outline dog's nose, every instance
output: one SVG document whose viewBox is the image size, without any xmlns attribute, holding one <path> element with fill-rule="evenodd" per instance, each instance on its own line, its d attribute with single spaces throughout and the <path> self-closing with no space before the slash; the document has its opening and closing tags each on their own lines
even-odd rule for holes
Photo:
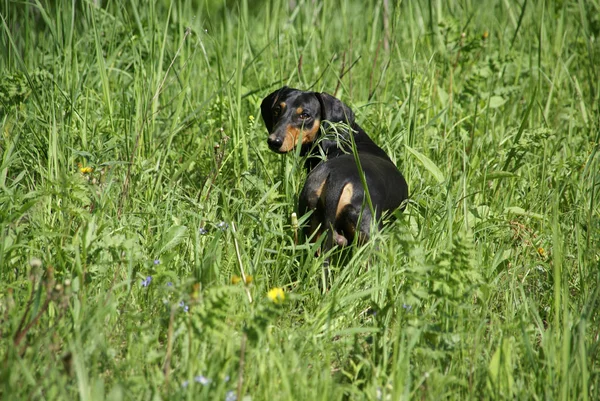
<svg viewBox="0 0 600 401">
<path fill-rule="evenodd" d="M 283 139 L 277 136 L 272 135 L 268 137 L 267 141 L 268 145 L 271 149 L 276 150 L 280 149 L 283 143 Z"/>
</svg>

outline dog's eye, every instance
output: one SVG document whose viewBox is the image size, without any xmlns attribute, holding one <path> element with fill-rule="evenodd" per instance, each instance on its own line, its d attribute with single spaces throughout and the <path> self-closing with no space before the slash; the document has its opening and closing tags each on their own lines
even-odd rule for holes
<svg viewBox="0 0 600 401">
<path fill-rule="evenodd" d="M 308 117 L 310 117 L 308 113 L 304 112 L 299 115 L 299 118 L 303 120 L 310 118 Z"/>
<path fill-rule="evenodd" d="M 275 106 L 277 107 L 273 108 L 273 113 L 274 117 L 278 117 L 279 116 L 281 112 L 281 107 L 279 106 Z"/>
</svg>

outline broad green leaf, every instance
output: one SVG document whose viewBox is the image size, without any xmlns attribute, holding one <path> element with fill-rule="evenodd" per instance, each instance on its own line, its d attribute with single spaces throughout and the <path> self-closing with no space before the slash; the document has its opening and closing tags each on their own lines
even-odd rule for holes
<svg viewBox="0 0 600 401">
<path fill-rule="evenodd" d="M 162 242 L 162 245 L 160 249 L 159 254 L 161 254 L 171 249 L 177 245 L 182 241 L 187 230 L 187 226 L 178 225 L 174 225 L 167 231 Z"/>
<path fill-rule="evenodd" d="M 423 154 L 412 148 L 407 145 L 405 145 L 408 151 L 415 156 L 432 175 L 439 184 L 443 183 L 445 180 L 444 176 L 442 172 L 433 161 Z"/>
<path fill-rule="evenodd" d="M 534 218 L 542 220 L 545 217 L 541 214 L 536 213 L 527 211 L 520 207 L 514 206 L 512 207 L 506 207 L 503 211 L 507 214 L 512 214 L 525 216 Z"/>
<path fill-rule="evenodd" d="M 505 337 L 494 353 L 488 366 L 490 383 L 489 384 L 492 389 L 496 389 L 505 396 L 512 395 L 514 383 L 512 360 L 512 347 L 511 340 Z"/>
<path fill-rule="evenodd" d="M 497 108 L 501 106 L 506 103 L 507 99 L 504 98 L 500 96 L 491 96 L 489 100 L 489 107 L 492 108 Z"/>
</svg>

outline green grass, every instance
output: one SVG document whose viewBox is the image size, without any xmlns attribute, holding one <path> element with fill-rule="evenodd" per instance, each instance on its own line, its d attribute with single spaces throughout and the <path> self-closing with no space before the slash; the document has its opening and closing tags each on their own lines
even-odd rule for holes
<svg viewBox="0 0 600 401">
<path fill-rule="evenodd" d="M 481 399 L 600 400 L 600 4 L 599 0 L 529 1 L 381 1 L 343 2 L 287 1 L 193 2 L 186 0 L 143 2 L 21 2 L 4 0 L 0 5 L 0 395 L 6 400 L 226 400 L 324 400 Z M 314 257 L 315 245 L 295 241 L 291 219 L 305 175 L 301 159 L 270 153 L 258 107 L 263 97 L 282 84 L 334 94 L 353 107 L 359 124 L 390 154 L 410 183 L 411 202 L 404 213 L 343 265 L 333 266 L 333 282 L 328 293 L 321 294 L 322 257 Z M 285 302 L 273 303 L 266 293 L 277 286 L 285 289 Z M 243 271 L 253 282 L 231 284 Z"/>
</svg>

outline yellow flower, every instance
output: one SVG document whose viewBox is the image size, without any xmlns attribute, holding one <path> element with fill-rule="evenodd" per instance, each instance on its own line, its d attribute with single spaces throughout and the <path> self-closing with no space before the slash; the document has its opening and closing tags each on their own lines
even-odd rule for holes
<svg viewBox="0 0 600 401">
<path fill-rule="evenodd" d="M 283 289 L 279 287 L 275 287 L 268 291 L 267 296 L 273 303 L 277 304 L 282 303 L 285 299 L 285 294 Z"/>
<path fill-rule="evenodd" d="M 249 122 L 252 123 L 253 123 L 255 119 L 253 115 L 250 115 L 249 118 Z"/>
<path fill-rule="evenodd" d="M 545 248 L 539 247 L 537 250 L 538 254 L 542 257 L 545 258 L 547 255 L 545 250 L 543 249 Z"/>
<path fill-rule="evenodd" d="M 80 167 L 79 169 L 82 174 L 88 174 L 93 172 L 93 168 L 91 167 Z"/>
<path fill-rule="evenodd" d="M 241 282 L 242 280 L 241 276 L 233 275 L 231 279 L 231 283 L 234 285 L 235 285 Z M 253 280 L 253 276 L 249 275 L 246 275 L 245 278 L 245 284 L 247 285 L 251 284 Z"/>
</svg>

